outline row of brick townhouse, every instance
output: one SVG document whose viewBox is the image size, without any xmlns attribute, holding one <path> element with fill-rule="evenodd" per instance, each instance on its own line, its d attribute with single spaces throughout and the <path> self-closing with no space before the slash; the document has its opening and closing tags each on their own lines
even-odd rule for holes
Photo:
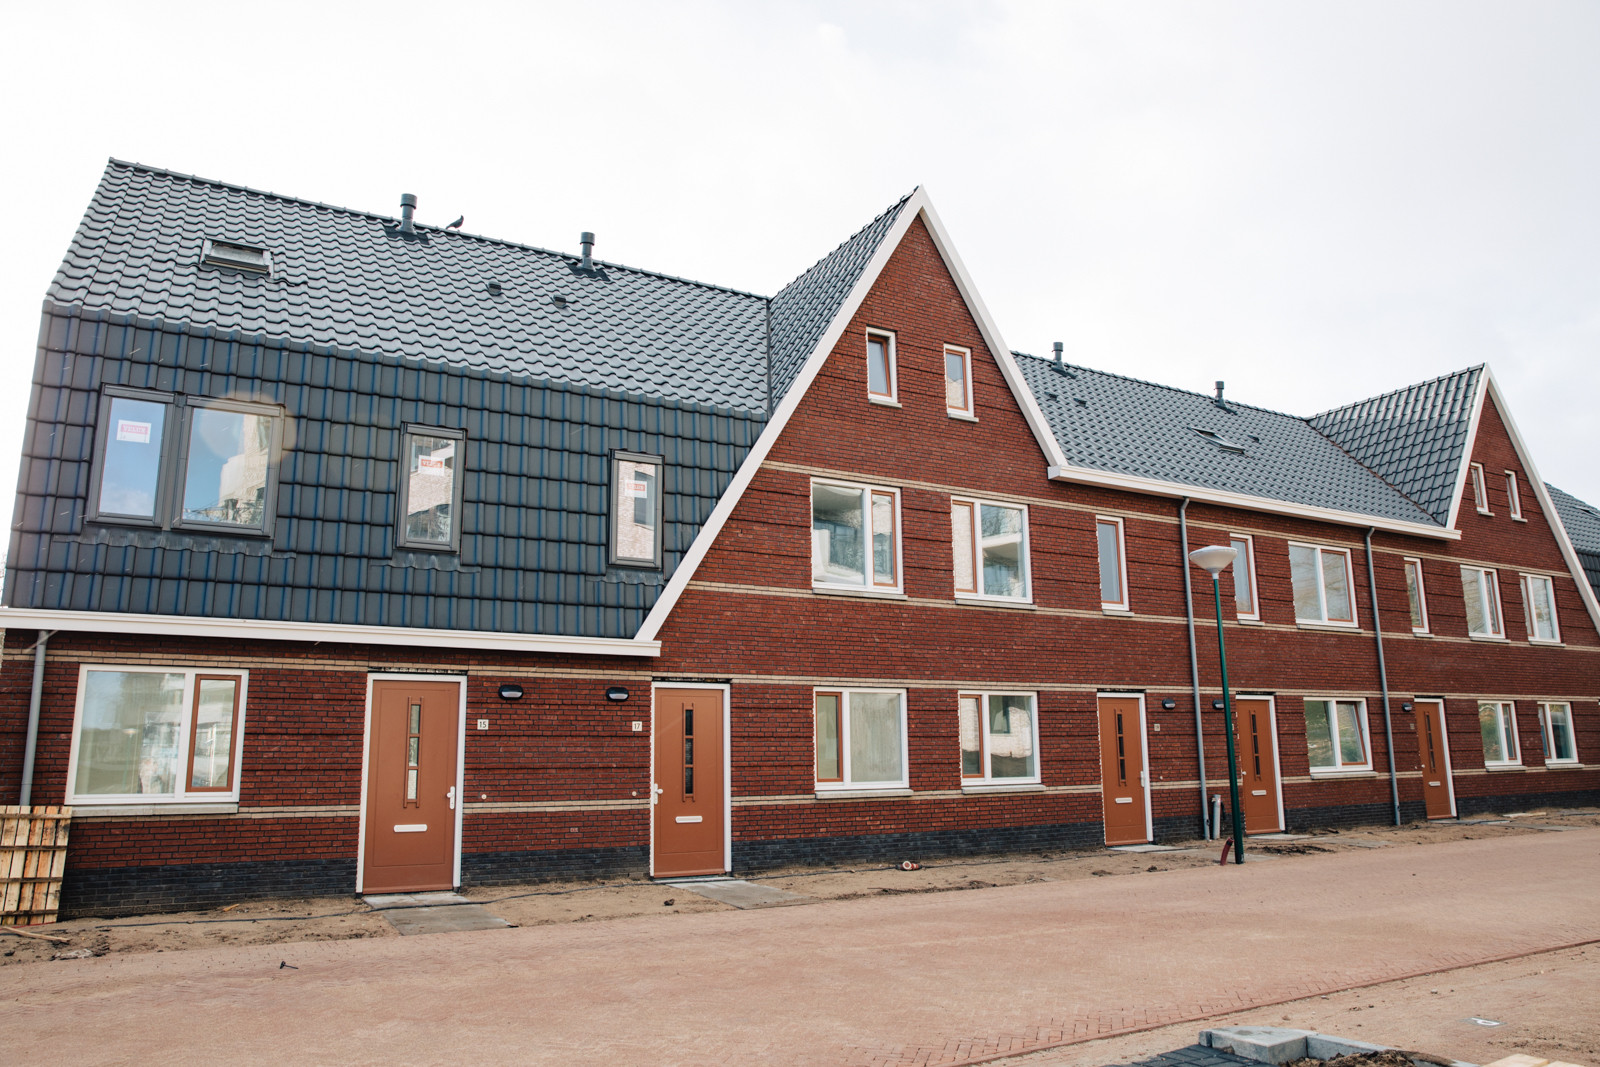
<svg viewBox="0 0 1600 1067">
<path fill-rule="evenodd" d="M 633 269 L 580 253 L 564 254 L 417 224 L 409 197 L 398 218 L 347 210 L 112 160 L 45 300 L 7 572 L 0 691 L 0 798 L 74 808 L 64 911 L 126 912 L 282 893 L 400 891 L 614 873 L 671 876 L 913 856 L 1131 843 L 1213 834 L 1210 796 L 1228 793 L 1212 581 L 1185 557 L 1204 544 L 1237 551 L 1220 587 L 1247 831 L 1254 833 L 1600 801 L 1600 608 L 1584 566 L 1600 558 L 1600 515 L 1541 482 L 1488 367 L 1479 366 L 1306 419 L 1132 379 L 1006 348 L 924 190 L 913 191 L 771 298 Z"/>
</svg>

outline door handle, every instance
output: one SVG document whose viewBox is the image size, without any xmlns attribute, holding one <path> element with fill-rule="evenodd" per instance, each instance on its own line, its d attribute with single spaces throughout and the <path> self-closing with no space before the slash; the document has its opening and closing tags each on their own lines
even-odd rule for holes
<svg viewBox="0 0 1600 1067">
<path fill-rule="evenodd" d="M 659 803 L 658 797 L 664 794 L 664 789 L 658 785 L 653 785 L 652 792 L 651 803 L 653 806 Z"/>
<path fill-rule="evenodd" d="M 451 786 L 447 792 L 447 799 L 449 803 L 449 809 L 454 811 L 455 786 Z"/>
<path fill-rule="evenodd" d="M 1140 771 L 1140 785 L 1143 789 L 1148 787 L 1148 771 Z"/>
</svg>

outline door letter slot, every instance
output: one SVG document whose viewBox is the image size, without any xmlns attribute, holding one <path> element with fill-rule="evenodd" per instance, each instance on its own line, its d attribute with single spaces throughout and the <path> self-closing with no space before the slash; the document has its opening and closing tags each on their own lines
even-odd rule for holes
<svg viewBox="0 0 1600 1067">
<path fill-rule="evenodd" d="M 701 823 L 704 816 L 696 815 L 692 816 L 676 816 L 675 821 L 680 824 L 693 823 Z"/>
<path fill-rule="evenodd" d="M 397 833 L 416 833 L 425 832 L 428 828 L 427 824 L 395 824 L 393 830 Z"/>
</svg>

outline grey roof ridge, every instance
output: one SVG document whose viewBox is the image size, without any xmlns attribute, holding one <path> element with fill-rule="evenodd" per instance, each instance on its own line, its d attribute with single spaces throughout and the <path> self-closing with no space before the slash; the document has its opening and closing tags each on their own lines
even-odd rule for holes
<svg viewBox="0 0 1600 1067">
<path fill-rule="evenodd" d="M 1170 391 L 1214 402 L 1215 397 L 1209 394 L 1161 383 L 1078 364 L 1064 363 L 1065 367 L 1094 374 Z M 1305 417 L 1260 406 L 1241 402 L 1229 398 L 1224 401 L 1227 405 L 1306 422 Z M 1010 355 L 1028 358 L 1049 364 L 1054 362 L 1051 357 L 1039 356 L 1013 349 Z"/>
<path fill-rule="evenodd" d="M 1439 375 L 1432 378 L 1406 385 L 1318 412 L 1306 417 L 1308 422 L 1361 406 L 1391 396 L 1411 391 L 1474 371 L 1486 369 L 1488 365 L 1485 361 Z"/>
<path fill-rule="evenodd" d="M 774 296 L 779 295 L 793 286 L 874 225 L 887 215 L 903 206 L 921 187 L 920 183 L 840 242 L 833 248 L 778 289 Z"/>
<path fill-rule="evenodd" d="M 157 175 L 209 185 L 293 204 L 297 204 L 386 223 L 396 222 L 396 217 L 264 190 L 219 179 L 213 179 L 137 162 L 108 157 L 108 165 L 127 167 Z M 490 244 L 578 261 L 578 255 L 506 239 L 419 223 L 415 223 L 416 228 L 451 237 L 464 238 Z M 770 297 L 736 288 L 604 260 L 596 258 L 594 262 L 601 266 L 766 301 Z"/>
</svg>

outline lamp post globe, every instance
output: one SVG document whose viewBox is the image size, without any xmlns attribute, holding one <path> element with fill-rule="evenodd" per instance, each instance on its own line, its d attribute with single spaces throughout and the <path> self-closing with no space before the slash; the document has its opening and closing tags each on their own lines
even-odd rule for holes
<svg viewBox="0 0 1600 1067">
<path fill-rule="evenodd" d="M 1224 632 L 1221 611 L 1219 573 L 1233 563 L 1238 553 L 1230 546 L 1213 546 L 1201 547 L 1189 553 L 1190 562 L 1210 574 L 1212 580 L 1220 665 L 1229 775 L 1234 856 L 1236 864 L 1244 862 L 1244 830 L 1240 799 L 1239 777 L 1233 715 L 1229 690 Z"/>
</svg>

